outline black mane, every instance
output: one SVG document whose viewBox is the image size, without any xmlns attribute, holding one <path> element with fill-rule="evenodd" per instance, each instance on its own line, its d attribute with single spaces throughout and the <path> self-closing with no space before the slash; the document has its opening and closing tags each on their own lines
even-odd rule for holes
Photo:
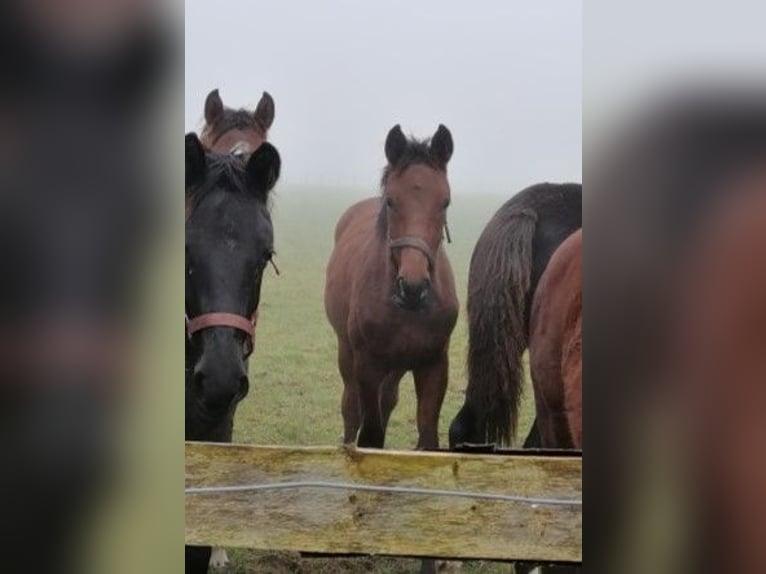
<svg viewBox="0 0 766 574">
<path fill-rule="evenodd" d="M 222 189 L 230 193 L 239 194 L 244 194 L 248 191 L 246 165 L 239 156 L 231 154 L 220 154 L 212 152 L 206 152 L 206 174 L 203 182 L 188 190 L 188 196 L 191 201 L 192 211 L 197 208 L 206 195 L 213 189 Z"/>
</svg>

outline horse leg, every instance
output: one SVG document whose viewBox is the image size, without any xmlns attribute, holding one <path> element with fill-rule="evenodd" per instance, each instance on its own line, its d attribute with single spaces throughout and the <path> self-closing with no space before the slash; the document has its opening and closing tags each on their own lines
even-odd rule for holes
<svg viewBox="0 0 766 574">
<path fill-rule="evenodd" d="M 223 568 L 229 564 L 230 562 L 228 555 L 225 548 L 221 547 L 213 547 L 212 550 L 210 559 L 209 564 L 209 568 L 218 569 Z"/>
<path fill-rule="evenodd" d="M 186 574 L 203 574 L 207 573 L 211 556 L 212 548 L 209 546 L 191 546 L 187 545 L 185 548 L 185 570 Z"/>
<path fill-rule="evenodd" d="M 344 444 L 353 444 L 356 440 L 361 422 L 361 411 L 359 394 L 357 386 L 354 381 L 344 382 L 344 387 L 342 399 L 342 411 L 344 422 L 344 436 L 343 440 Z"/>
<path fill-rule="evenodd" d="M 448 358 L 445 351 L 437 362 L 428 366 L 413 370 L 417 399 L 417 419 L 419 438 L 417 445 L 417 449 L 434 450 L 438 448 L 438 420 L 442 403 L 446 392 L 448 372 Z M 420 574 L 435 574 L 438 570 L 437 562 L 432 559 L 425 559 L 421 561 Z"/>
<path fill-rule="evenodd" d="M 358 384 L 353 375 L 354 369 L 353 355 L 348 345 L 342 341 L 339 341 L 339 347 L 338 355 L 339 369 L 344 385 L 341 408 L 344 424 L 344 444 L 350 444 L 355 443 L 361 422 L 361 408 L 358 388 Z"/>
<path fill-rule="evenodd" d="M 380 401 L 382 382 L 386 376 L 386 372 L 359 360 L 355 366 L 355 373 L 361 400 L 362 422 L 358 440 L 358 446 L 372 448 L 383 448 L 385 437 L 385 428 L 383 424 Z"/>
<path fill-rule="evenodd" d="M 436 363 L 413 370 L 417 399 L 417 419 L 419 438 L 417 445 L 417 449 L 432 450 L 437 449 L 439 444 L 438 435 L 438 421 L 441 408 L 446 392 L 448 377 L 448 359 L 446 349 Z"/>
<path fill-rule="evenodd" d="M 399 383 L 405 371 L 391 371 L 385 378 L 382 383 L 380 399 L 380 406 L 384 430 L 387 429 L 388 423 L 392 412 L 398 402 L 399 394 Z"/>
<path fill-rule="evenodd" d="M 522 448 L 527 449 L 537 449 L 542 448 L 542 440 L 540 434 L 537 418 L 535 418 L 532 424 L 528 435 L 523 444 Z"/>
</svg>

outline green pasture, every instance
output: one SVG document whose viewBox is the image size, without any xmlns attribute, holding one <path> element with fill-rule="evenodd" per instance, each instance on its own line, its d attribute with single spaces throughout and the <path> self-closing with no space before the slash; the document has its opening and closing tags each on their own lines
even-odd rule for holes
<svg viewBox="0 0 766 574">
<path fill-rule="evenodd" d="M 337 370 L 335 336 L 325 317 L 323 302 L 325 266 L 331 252 L 335 223 L 344 210 L 355 201 L 369 195 L 362 192 L 313 189 L 279 189 L 274 201 L 273 214 L 275 230 L 276 262 L 282 274 L 278 277 L 270 267 L 264 279 L 255 353 L 250 364 L 251 391 L 237 410 L 234 437 L 236 442 L 288 445 L 332 445 L 341 443 L 343 425 L 340 410 L 342 383 Z M 452 239 L 447 249 L 455 274 L 461 307 L 459 319 L 450 345 L 450 381 L 440 420 L 440 442 L 446 446 L 448 425 L 462 404 L 465 385 L 465 360 L 467 341 L 465 303 L 468 267 L 472 249 L 481 231 L 493 213 L 508 197 L 494 195 L 464 194 L 454 191 L 448 218 Z M 419 562 L 410 560 L 362 559 L 336 561 L 302 560 L 294 556 L 238 551 L 230 551 L 232 572 L 417 572 Z M 386 448 L 413 448 L 417 440 L 415 394 L 411 376 L 407 375 L 401 382 L 399 403 L 392 416 L 386 438 Z M 522 441 L 531 423 L 533 406 L 528 391 L 522 409 L 519 434 Z M 480 572 L 508 571 L 508 566 L 474 564 L 464 566 L 463 571 Z"/>
</svg>

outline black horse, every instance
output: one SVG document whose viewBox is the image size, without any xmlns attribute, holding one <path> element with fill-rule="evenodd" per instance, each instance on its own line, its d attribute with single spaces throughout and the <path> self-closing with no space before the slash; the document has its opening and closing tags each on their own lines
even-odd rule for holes
<svg viewBox="0 0 766 574">
<path fill-rule="evenodd" d="M 187 134 L 185 141 L 186 165 L 186 330 L 185 390 L 186 394 L 185 435 L 187 440 L 226 442 L 231 441 L 235 409 L 249 391 L 248 358 L 253 349 L 255 325 L 264 270 L 274 253 L 269 194 L 279 177 L 281 161 L 276 147 L 264 142 L 245 162 L 241 156 L 206 151 L 195 134 Z M 206 572 L 212 548 L 186 546 L 186 572 Z"/>
<path fill-rule="evenodd" d="M 518 402 L 522 388 L 523 376 L 521 358 L 528 344 L 530 308 L 537 284 L 553 252 L 574 231 L 582 226 L 582 186 L 578 184 L 555 184 L 545 183 L 529 187 L 515 195 L 498 210 L 481 235 L 473 252 L 470 265 L 467 308 L 469 320 L 468 380 L 465 403 L 451 424 L 449 432 L 450 448 L 463 444 L 493 442 L 508 444 L 515 432 Z M 539 446 L 536 428 L 534 424 L 524 447 Z"/>
</svg>

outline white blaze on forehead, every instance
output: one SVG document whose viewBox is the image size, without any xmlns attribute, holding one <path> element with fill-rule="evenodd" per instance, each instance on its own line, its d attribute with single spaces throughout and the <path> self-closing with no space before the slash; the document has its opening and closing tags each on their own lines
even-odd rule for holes
<svg viewBox="0 0 766 574">
<path fill-rule="evenodd" d="M 248 155 L 252 153 L 253 149 L 250 143 L 246 141 L 239 141 L 230 149 L 229 154 L 237 156 L 243 156 Z"/>
</svg>

